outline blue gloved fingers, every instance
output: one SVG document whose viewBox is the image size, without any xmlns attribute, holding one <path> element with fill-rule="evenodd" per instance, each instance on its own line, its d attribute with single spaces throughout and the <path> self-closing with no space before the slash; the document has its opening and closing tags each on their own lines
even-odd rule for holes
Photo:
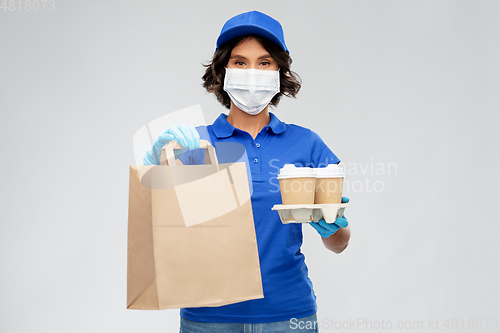
<svg viewBox="0 0 500 333">
<path fill-rule="evenodd" d="M 173 137 L 176 142 L 180 145 L 184 147 L 188 148 L 188 143 L 184 134 L 180 129 L 179 126 L 172 126 L 167 130 Z"/>
<path fill-rule="evenodd" d="M 190 149 L 194 149 L 199 148 L 200 144 L 200 137 L 198 131 L 192 126 L 179 125 L 178 127 L 181 132 L 183 133 L 184 137 L 186 139 L 188 146 L 186 146 Z"/>
<path fill-rule="evenodd" d="M 155 142 L 156 143 L 165 145 L 166 144 L 174 139 L 174 136 L 168 132 L 166 131 L 164 132 L 158 136 Z"/>
<path fill-rule="evenodd" d="M 143 164 L 146 165 L 159 165 L 160 163 L 160 162 L 155 160 L 154 155 L 153 153 L 152 155 L 152 151 L 147 151 L 143 159 Z"/>
<path fill-rule="evenodd" d="M 164 145 L 173 140 L 174 140 L 174 136 L 166 132 L 160 134 L 156 140 L 153 146 L 153 148 L 155 151 L 155 155 L 157 154 L 161 154 L 161 149 L 162 149 Z"/>
<path fill-rule="evenodd" d="M 198 131 L 194 127 L 190 126 L 182 125 L 169 128 L 169 132 L 173 135 L 175 140 L 182 146 L 190 149 L 194 149 L 199 148 L 200 142 L 200 137 Z"/>
<path fill-rule="evenodd" d="M 348 203 L 349 202 L 349 198 L 347 197 L 342 197 L 341 202 L 342 203 Z"/>
<path fill-rule="evenodd" d="M 161 156 L 161 150 L 169 141 L 175 140 L 178 144 L 182 146 L 190 149 L 194 149 L 199 148 L 200 142 L 200 138 L 199 134 L 194 127 L 190 126 L 181 125 L 177 126 L 171 126 L 161 134 L 158 137 L 153 145 L 152 149 L 146 153 L 143 159 L 144 165 L 159 165 Z M 181 150 L 175 153 L 176 157 L 177 157 L 183 154 L 185 150 Z"/>
<path fill-rule="evenodd" d="M 309 224 L 324 238 L 325 238 L 329 237 L 332 233 L 326 229 L 317 222 L 310 222 Z"/>
<path fill-rule="evenodd" d="M 317 230 L 320 235 L 324 238 L 326 238 L 332 235 L 337 231 L 341 228 L 340 227 L 333 223 L 328 223 L 324 220 L 322 219 L 317 222 L 310 222 L 311 226 Z"/>
<path fill-rule="evenodd" d="M 315 229 L 319 232 L 323 232 L 324 230 L 324 228 L 320 226 L 317 222 L 310 222 L 309 224 Z"/>
<path fill-rule="evenodd" d="M 158 137 L 153 145 L 152 149 L 146 153 L 143 159 L 143 164 L 146 165 L 160 165 L 161 151 L 161 150 L 165 144 L 173 140 L 173 136 L 166 131 L 161 134 Z"/>
<path fill-rule="evenodd" d="M 318 223 L 326 229 L 330 231 L 332 234 L 339 230 L 340 228 L 341 227 L 334 223 L 328 223 L 323 219 L 319 220 Z"/>
<path fill-rule="evenodd" d="M 341 228 L 346 228 L 348 226 L 348 222 L 346 218 L 343 216 L 341 217 L 336 218 L 335 223 L 337 225 Z"/>
</svg>

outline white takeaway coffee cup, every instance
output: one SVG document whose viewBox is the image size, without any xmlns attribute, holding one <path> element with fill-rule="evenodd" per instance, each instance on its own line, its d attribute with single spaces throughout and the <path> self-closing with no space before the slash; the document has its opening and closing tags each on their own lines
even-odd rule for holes
<svg viewBox="0 0 500 333">
<path fill-rule="evenodd" d="M 292 164 L 285 164 L 283 168 L 281 168 L 278 177 L 281 192 L 282 202 L 284 205 L 307 204 L 314 204 L 316 187 L 316 175 L 313 168 L 305 167 L 297 167 Z"/>
<path fill-rule="evenodd" d="M 344 174 L 343 170 L 336 164 L 330 164 L 324 168 L 316 168 L 314 169 L 316 177 L 316 186 L 315 197 L 314 204 L 334 204 L 341 203 L 342 193 Z"/>
</svg>

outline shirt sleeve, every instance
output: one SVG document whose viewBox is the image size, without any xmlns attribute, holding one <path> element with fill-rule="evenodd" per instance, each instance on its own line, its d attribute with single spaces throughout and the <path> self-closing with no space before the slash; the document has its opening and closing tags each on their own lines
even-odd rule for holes
<svg viewBox="0 0 500 333">
<path fill-rule="evenodd" d="M 340 159 L 336 156 L 324 142 L 319 135 L 312 131 L 311 132 L 311 162 L 314 166 L 318 168 L 325 167 L 329 164 L 336 164 L 340 163 Z"/>
</svg>

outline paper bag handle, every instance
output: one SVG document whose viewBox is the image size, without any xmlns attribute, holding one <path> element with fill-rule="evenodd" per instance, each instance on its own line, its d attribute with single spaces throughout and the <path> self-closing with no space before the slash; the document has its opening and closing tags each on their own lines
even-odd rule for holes
<svg viewBox="0 0 500 333">
<path fill-rule="evenodd" d="M 168 143 L 162 148 L 161 155 L 161 160 L 160 165 L 166 165 L 175 166 L 175 160 L 174 149 L 187 149 L 179 144 L 174 140 Z M 200 148 L 205 148 L 208 152 L 210 159 L 210 164 L 216 166 L 218 172 L 219 170 L 219 165 L 215 151 L 215 149 L 208 140 L 200 140 Z"/>
</svg>

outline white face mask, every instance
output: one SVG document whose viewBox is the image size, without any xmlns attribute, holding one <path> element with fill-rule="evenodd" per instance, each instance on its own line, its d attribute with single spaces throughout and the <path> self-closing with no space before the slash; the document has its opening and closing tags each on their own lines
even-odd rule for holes
<svg viewBox="0 0 500 333">
<path fill-rule="evenodd" d="M 272 99 L 280 90 L 280 80 L 279 71 L 250 69 L 236 69 L 226 68 L 224 84 L 224 91 L 226 91 L 233 102 L 238 108 L 247 113 L 253 115 L 257 115 L 269 104 Z"/>
</svg>

